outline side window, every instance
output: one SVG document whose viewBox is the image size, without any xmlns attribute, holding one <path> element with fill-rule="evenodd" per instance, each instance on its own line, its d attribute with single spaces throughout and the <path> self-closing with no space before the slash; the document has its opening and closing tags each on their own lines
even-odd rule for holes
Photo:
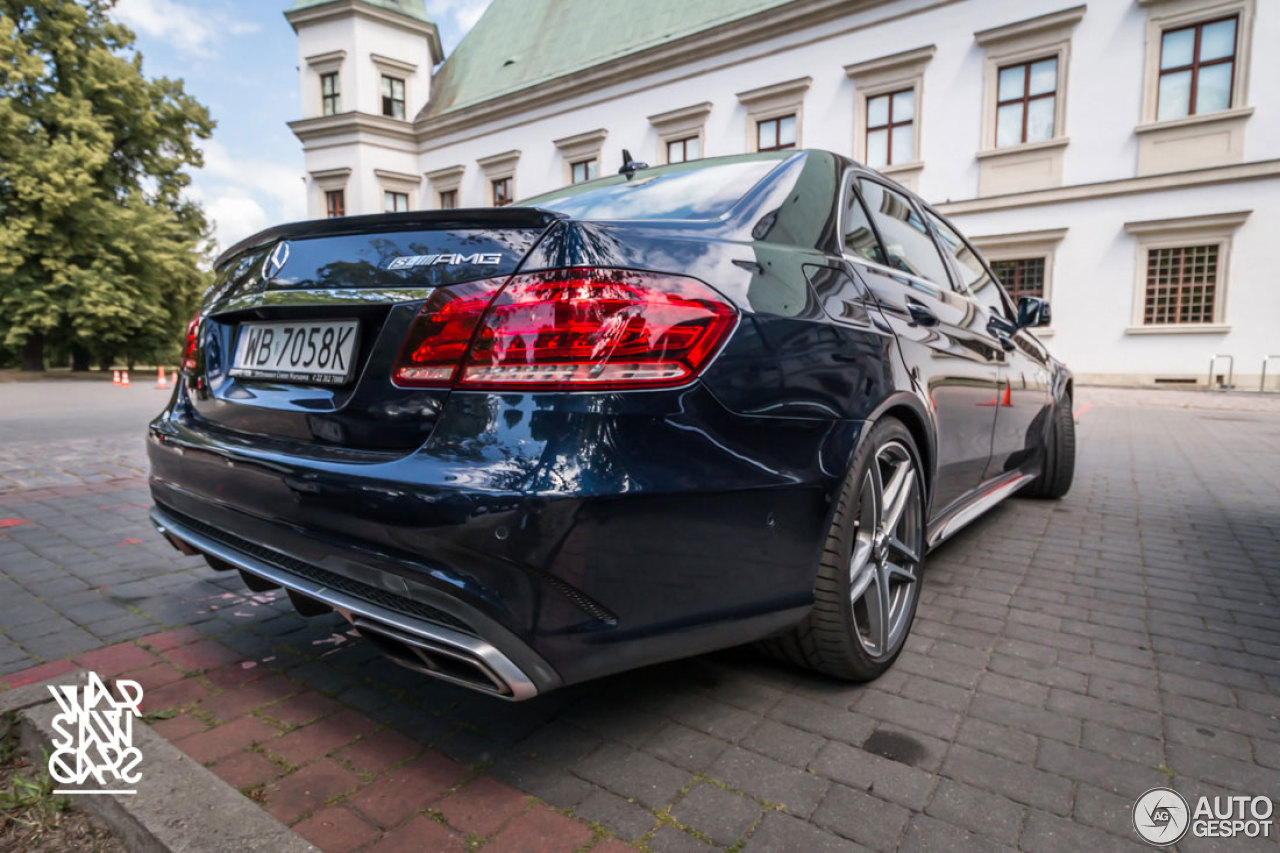
<svg viewBox="0 0 1280 853">
<path fill-rule="evenodd" d="M 858 179 L 859 190 L 884 243 L 884 250 L 887 254 L 887 265 L 947 287 L 950 283 L 945 265 L 921 215 L 907 197 L 877 182 Z"/>
<path fill-rule="evenodd" d="M 925 213 L 934 228 L 944 249 L 951 255 L 960 274 L 962 290 L 993 314 L 1009 319 L 1006 302 L 997 283 L 973 248 L 948 225 L 931 214 Z"/>
<path fill-rule="evenodd" d="M 888 265 L 866 210 L 853 189 L 853 182 L 848 181 L 845 188 L 844 237 L 844 250 L 850 254 L 881 265 Z"/>
</svg>

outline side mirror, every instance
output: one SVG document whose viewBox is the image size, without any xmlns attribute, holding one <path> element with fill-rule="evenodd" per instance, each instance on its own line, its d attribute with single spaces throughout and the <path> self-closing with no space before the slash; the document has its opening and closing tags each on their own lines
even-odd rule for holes
<svg viewBox="0 0 1280 853">
<path fill-rule="evenodd" d="M 1049 325 L 1051 321 L 1050 303 L 1046 300 L 1037 297 L 1023 296 L 1019 299 L 1017 324 L 1018 328 L 1040 327 Z"/>
</svg>

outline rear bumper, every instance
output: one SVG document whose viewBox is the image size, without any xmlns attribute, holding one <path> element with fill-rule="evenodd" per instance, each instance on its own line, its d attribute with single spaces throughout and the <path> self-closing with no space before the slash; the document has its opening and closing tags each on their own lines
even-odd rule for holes
<svg viewBox="0 0 1280 853">
<path fill-rule="evenodd" d="M 813 574 L 835 488 L 861 427 L 859 422 L 746 418 L 726 412 L 704 389 L 694 386 L 669 395 L 638 395 L 610 411 L 593 411 L 585 398 L 552 404 L 536 395 L 453 395 L 429 441 L 409 455 L 352 461 L 340 453 L 287 453 L 282 447 L 207 430 L 183 408 L 181 398 L 152 424 L 148 445 L 155 523 L 167 536 L 264 580 L 339 610 L 416 668 L 509 699 L 527 698 L 565 684 L 759 639 L 799 621 L 811 606 Z M 431 671 L 433 653 L 472 667 L 478 678 Z"/>
<path fill-rule="evenodd" d="M 276 553 L 156 505 L 149 513 L 156 530 L 184 551 L 183 545 L 234 567 L 251 576 L 333 608 L 402 663 L 436 677 L 509 700 L 522 701 L 560 685 L 559 676 L 531 650 L 521 647 L 516 656 L 524 660 L 525 669 L 488 641 L 472 634 L 465 624 L 443 612 L 432 614 L 404 598 L 398 607 L 395 596 L 358 583 L 343 583 L 344 589 L 285 554 Z M 506 638 L 509 649 L 520 645 L 511 638 Z"/>
</svg>

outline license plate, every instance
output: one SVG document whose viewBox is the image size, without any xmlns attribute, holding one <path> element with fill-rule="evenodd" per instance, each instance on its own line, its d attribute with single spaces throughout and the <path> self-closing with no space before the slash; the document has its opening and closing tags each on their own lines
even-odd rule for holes
<svg viewBox="0 0 1280 853">
<path fill-rule="evenodd" d="M 304 322 L 256 322 L 242 323 L 239 328 L 236 348 L 230 372 L 233 376 L 335 385 L 345 383 L 351 377 L 358 333 L 358 322 L 353 320 Z"/>
</svg>

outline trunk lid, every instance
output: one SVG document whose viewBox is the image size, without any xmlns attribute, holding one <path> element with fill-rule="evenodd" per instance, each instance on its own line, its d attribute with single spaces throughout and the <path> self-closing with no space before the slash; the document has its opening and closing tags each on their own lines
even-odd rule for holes
<svg viewBox="0 0 1280 853">
<path fill-rule="evenodd" d="M 293 452 L 403 453 L 419 446 L 430 434 L 449 391 L 442 389 L 404 389 L 391 384 L 392 367 L 416 314 L 433 290 L 484 279 L 502 279 L 512 274 L 557 216 L 534 208 L 504 208 L 381 215 L 298 223 L 265 231 L 234 246 L 218 259 L 214 284 L 204 303 L 198 367 L 186 385 L 193 417 L 200 427 L 251 444 Z"/>
</svg>

